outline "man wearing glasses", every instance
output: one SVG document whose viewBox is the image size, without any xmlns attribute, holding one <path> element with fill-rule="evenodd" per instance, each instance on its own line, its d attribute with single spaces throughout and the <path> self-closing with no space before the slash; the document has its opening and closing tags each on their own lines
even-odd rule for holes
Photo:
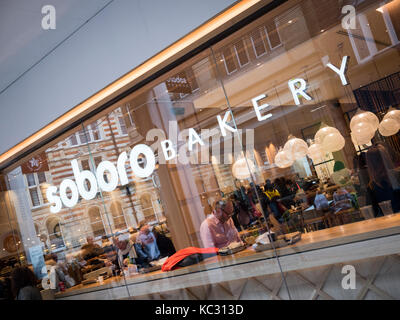
<svg viewBox="0 0 400 320">
<path fill-rule="evenodd" d="M 202 223 L 200 227 L 200 234 L 204 247 L 213 247 L 220 248 L 228 246 L 232 242 L 241 242 L 240 237 L 237 230 L 231 217 L 234 211 L 232 202 L 229 200 L 216 200 L 213 205 L 213 211 Z"/>
</svg>

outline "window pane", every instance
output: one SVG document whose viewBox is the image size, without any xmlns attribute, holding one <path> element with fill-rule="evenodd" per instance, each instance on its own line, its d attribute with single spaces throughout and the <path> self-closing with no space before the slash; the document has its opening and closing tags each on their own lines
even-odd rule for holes
<svg viewBox="0 0 400 320">
<path fill-rule="evenodd" d="M 127 130 L 124 119 L 123 117 L 118 117 L 119 125 L 120 123 L 121 133 L 123 134 L 127 134 Z"/>
<path fill-rule="evenodd" d="M 40 204 L 39 196 L 36 188 L 30 188 L 29 191 L 33 207 L 34 206 L 39 206 Z"/>
<path fill-rule="evenodd" d="M 256 56 L 258 57 L 266 53 L 266 49 L 264 41 L 262 37 L 261 31 L 258 29 L 251 33 L 251 37 L 253 44 Z"/>
<path fill-rule="evenodd" d="M 102 161 L 102 157 L 100 156 L 96 156 L 98 157 L 94 157 L 94 160 L 96 168 L 97 168 L 101 161 Z"/>
<path fill-rule="evenodd" d="M 36 185 L 35 178 L 33 173 L 28 174 L 26 175 L 28 183 L 28 186 L 32 186 Z"/>
<path fill-rule="evenodd" d="M 47 203 L 48 202 L 47 199 L 46 193 L 48 186 L 46 185 L 41 185 L 40 188 L 42 196 L 43 202 L 43 203 Z"/>
<path fill-rule="evenodd" d="M 79 133 L 80 140 L 81 144 L 87 143 L 88 141 L 88 136 L 87 132 L 86 132 L 83 130 L 82 129 Z"/>
<path fill-rule="evenodd" d="M 235 64 L 231 48 L 230 47 L 223 49 L 223 55 L 227 72 L 227 73 L 231 73 L 235 71 L 237 69 Z"/>
<path fill-rule="evenodd" d="M 105 235 L 105 231 L 103 223 L 101 218 L 100 211 L 98 207 L 94 207 L 89 209 L 89 217 L 94 236 L 96 237 L 97 236 Z"/>
<path fill-rule="evenodd" d="M 46 177 L 45 172 L 39 172 L 37 173 L 39 184 L 42 183 L 46 182 Z"/>
<path fill-rule="evenodd" d="M 126 223 L 124 217 L 122 208 L 120 203 L 113 203 L 111 206 L 111 211 L 114 223 L 114 228 L 117 229 L 126 229 Z"/>
<path fill-rule="evenodd" d="M 100 133 L 97 122 L 93 122 L 93 123 L 89 125 L 89 129 L 90 129 L 92 134 L 93 140 L 100 140 Z"/>
<path fill-rule="evenodd" d="M 70 136 L 69 140 L 71 145 L 76 145 L 78 144 L 76 134 L 74 134 Z"/>
<path fill-rule="evenodd" d="M 90 160 L 83 159 L 85 160 L 81 160 L 82 168 L 82 170 L 90 170 L 89 161 Z"/>
<path fill-rule="evenodd" d="M 281 43 L 280 39 L 276 26 L 274 22 L 272 22 L 266 25 L 266 30 L 267 34 L 270 44 L 271 49 L 272 49 L 280 45 Z"/>
<path fill-rule="evenodd" d="M 247 65 L 246 64 L 250 61 L 249 60 L 243 39 L 242 41 L 237 42 L 234 47 L 235 47 L 239 62 L 241 66 Z"/>
</svg>

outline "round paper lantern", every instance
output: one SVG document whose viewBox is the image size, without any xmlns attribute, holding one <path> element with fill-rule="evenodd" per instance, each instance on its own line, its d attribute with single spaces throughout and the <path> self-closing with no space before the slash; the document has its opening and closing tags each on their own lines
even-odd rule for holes
<svg viewBox="0 0 400 320">
<path fill-rule="evenodd" d="M 318 130 L 315 136 L 315 143 L 321 144 L 322 145 L 324 138 L 329 134 L 340 134 L 339 130 L 333 127 L 327 126 L 325 126 Z"/>
<path fill-rule="evenodd" d="M 363 144 L 368 144 L 374 136 L 376 129 L 374 129 L 370 122 L 359 122 L 354 125 L 353 126 L 352 132 L 354 139 L 358 142 L 356 143 L 360 145 Z"/>
<path fill-rule="evenodd" d="M 339 133 L 329 133 L 324 139 L 322 145 L 323 150 L 326 152 L 335 152 L 341 150 L 345 145 L 345 140 L 343 136 Z"/>
<path fill-rule="evenodd" d="M 232 172 L 235 177 L 236 178 L 240 180 L 250 178 L 251 174 L 250 172 L 254 173 L 256 170 L 255 166 L 252 160 L 248 159 L 243 158 L 243 157 L 234 162 L 234 163 L 232 167 Z M 249 172 L 249 167 L 250 169 L 250 171 Z"/>
<path fill-rule="evenodd" d="M 275 164 L 280 168 L 285 168 L 290 167 L 293 163 L 294 161 L 289 153 L 281 148 L 275 157 Z"/>
<path fill-rule="evenodd" d="M 399 124 L 400 126 L 400 110 L 394 109 L 395 108 L 390 108 L 386 114 L 383 119 L 387 119 L 390 118 L 396 120 Z"/>
<path fill-rule="evenodd" d="M 368 122 L 372 127 L 375 132 L 378 129 L 379 125 L 379 120 L 377 116 L 373 113 L 372 112 L 359 110 L 352 118 L 350 122 L 350 127 L 351 131 L 355 131 L 355 127 L 358 123 L 363 122 Z"/>
<path fill-rule="evenodd" d="M 287 152 L 290 157 L 294 160 L 300 159 L 306 156 L 308 150 L 308 146 L 306 142 L 304 140 L 291 136 L 284 146 L 283 150 Z"/>
<path fill-rule="evenodd" d="M 379 126 L 379 131 L 382 136 L 390 136 L 395 134 L 399 131 L 400 127 L 400 123 L 393 118 L 384 118 L 381 122 Z"/>
<path fill-rule="evenodd" d="M 308 149 L 307 155 L 315 162 L 324 158 L 324 152 L 321 144 L 317 143 L 313 143 Z"/>
</svg>

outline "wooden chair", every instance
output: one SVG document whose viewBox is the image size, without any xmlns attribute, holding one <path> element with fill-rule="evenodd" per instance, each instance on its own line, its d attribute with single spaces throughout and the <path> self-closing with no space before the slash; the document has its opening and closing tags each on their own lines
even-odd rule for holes
<svg viewBox="0 0 400 320">
<path fill-rule="evenodd" d="M 307 211 L 303 211 L 302 218 L 303 216 L 303 226 L 306 231 L 307 232 L 316 231 L 327 227 L 326 222 L 325 216 L 320 212 L 322 211 L 317 210 L 313 210 Z"/>
</svg>

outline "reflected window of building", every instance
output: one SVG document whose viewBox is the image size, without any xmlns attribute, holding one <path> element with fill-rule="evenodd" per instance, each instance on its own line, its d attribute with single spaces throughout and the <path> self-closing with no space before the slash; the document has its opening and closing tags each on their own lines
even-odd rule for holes
<svg viewBox="0 0 400 320">
<path fill-rule="evenodd" d="M 93 233 L 94 237 L 105 235 L 105 231 L 103 222 L 101 217 L 100 210 L 97 206 L 95 206 L 90 208 L 88 213 L 91 226 Z"/>
<path fill-rule="evenodd" d="M 257 58 L 258 58 L 262 56 L 267 53 L 267 50 L 265 42 L 263 38 L 262 31 L 262 30 L 258 28 L 252 32 L 250 37 L 254 51 L 255 54 Z"/>
<path fill-rule="evenodd" d="M 113 219 L 114 227 L 116 229 L 126 229 L 127 227 L 123 210 L 121 205 L 120 202 L 113 201 L 110 207 L 111 214 Z"/>
<path fill-rule="evenodd" d="M 49 239 L 52 252 L 53 251 L 62 248 L 65 246 L 61 226 L 61 220 L 57 217 L 52 217 L 48 218 L 46 222 L 46 227 L 49 235 Z"/>
<path fill-rule="evenodd" d="M 142 207 L 142 212 L 145 219 L 151 218 L 151 217 L 155 216 L 154 207 L 153 208 L 152 198 L 150 194 L 146 193 L 147 194 L 143 194 L 140 198 L 140 202 Z"/>
<path fill-rule="evenodd" d="M 101 129 L 97 121 L 94 121 L 94 122 L 86 126 L 85 130 L 80 130 L 80 131 L 73 134 L 68 139 L 71 146 L 75 146 L 83 144 L 90 142 L 93 142 L 98 141 L 102 139 Z"/>
<path fill-rule="evenodd" d="M 31 173 L 25 175 L 27 189 L 29 196 L 30 204 L 32 208 L 41 206 L 47 203 L 46 191 L 48 186 L 48 177 L 46 176 L 46 172 L 37 172 Z"/>
</svg>

